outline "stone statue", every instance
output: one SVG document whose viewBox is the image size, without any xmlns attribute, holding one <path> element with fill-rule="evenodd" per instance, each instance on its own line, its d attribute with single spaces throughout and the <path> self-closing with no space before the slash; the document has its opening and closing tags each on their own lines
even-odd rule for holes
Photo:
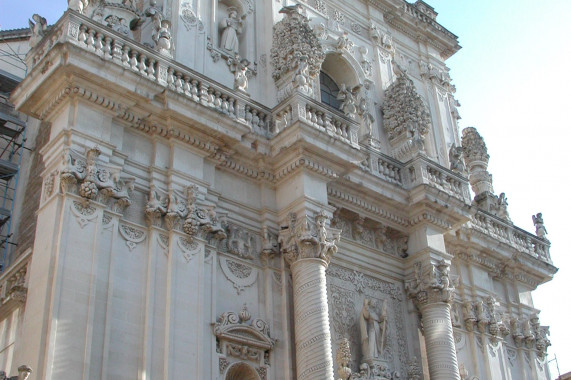
<svg viewBox="0 0 571 380">
<path fill-rule="evenodd" d="M 461 146 L 457 147 L 454 143 L 450 148 L 449 153 L 449 157 L 450 169 L 457 172 L 461 173 L 465 173 L 465 166 L 463 158 L 463 151 Z"/>
<path fill-rule="evenodd" d="M 340 108 L 343 113 L 350 118 L 355 118 L 357 111 L 356 101 L 355 96 L 355 92 L 358 86 L 353 89 L 348 89 L 346 85 L 342 83 L 339 90 L 338 94 L 337 99 L 342 101 Z"/>
<path fill-rule="evenodd" d="M 68 0 L 68 8 L 77 11 L 82 14 L 89 4 L 89 0 Z"/>
<path fill-rule="evenodd" d="M 246 92 L 248 85 L 248 76 L 247 78 L 248 67 L 250 63 L 247 59 L 241 59 L 237 53 L 234 58 L 228 58 L 228 65 L 230 66 L 230 70 L 234 73 L 234 89 L 239 91 Z"/>
<path fill-rule="evenodd" d="M 510 220 L 508 210 L 507 212 L 508 201 L 506 196 L 504 192 L 502 192 L 499 196 L 497 202 L 497 206 L 498 210 L 497 212 L 497 216 L 504 219 Z"/>
<path fill-rule="evenodd" d="M 35 47 L 40 41 L 45 34 L 47 29 L 47 20 L 43 17 L 38 14 L 34 14 L 32 17 L 33 21 L 29 19 L 29 25 L 31 32 L 31 36 L 29 42 L 30 49 L 31 48 Z"/>
<path fill-rule="evenodd" d="M 22 366 L 18 367 L 18 375 L 17 379 L 20 380 L 27 380 L 32 372 L 32 370 L 29 366 L 25 365 L 20 365 Z"/>
<path fill-rule="evenodd" d="M 163 19 L 160 23 L 158 30 L 153 34 L 153 38 L 155 42 L 155 47 L 158 52 L 162 54 L 167 56 L 171 56 L 172 41 L 172 37 L 170 32 L 171 22 Z"/>
<path fill-rule="evenodd" d="M 370 299 L 365 299 L 363 305 L 360 317 L 360 325 L 361 337 L 362 353 L 363 357 L 362 361 L 372 366 L 373 359 L 380 358 L 383 352 L 386 329 L 386 320 L 387 316 L 386 305 L 383 301 L 383 305 L 381 315 L 378 315 L 377 311 L 372 307 Z"/>
<path fill-rule="evenodd" d="M 539 213 L 535 215 L 532 215 L 532 218 L 534 225 L 536 229 L 536 234 L 539 238 L 546 239 L 546 237 L 545 237 L 547 233 L 542 216 L 542 213 Z"/>
<path fill-rule="evenodd" d="M 219 26 L 223 30 L 220 42 L 220 48 L 224 50 L 228 51 L 232 53 L 237 53 L 239 50 L 239 45 L 238 36 L 242 33 L 243 27 L 243 19 L 245 19 L 246 15 L 244 15 L 240 18 L 238 18 L 238 13 L 236 7 L 228 7 L 228 17 L 224 18 Z"/>
</svg>

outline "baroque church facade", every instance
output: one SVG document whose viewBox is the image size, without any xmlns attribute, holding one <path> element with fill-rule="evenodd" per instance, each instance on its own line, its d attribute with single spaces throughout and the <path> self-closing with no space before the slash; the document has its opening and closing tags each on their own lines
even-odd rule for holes
<svg viewBox="0 0 571 380">
<path fill-rule="evenodd" d="M 530 293 L 555 274 L 541 213 L 534 216 L 535 235 L 520 229 L 510 220 L 506 195 L 494 191 L 485 141 L 475 128 L 458 129 L 459 111 L 445 60 L 460 49 L 456 36 L 436 21 L 437 12 L 424 1 L 382 0 L 108 0 L 69 0 L 69 9 L 51 26 L 38 14 L 30 22 L 27 74 L 9 98 L 18 111 L 29 116 L 36 147 L 20 196 L 19 231 L 33 230 L 12 252 L 0 278 L 0 362 L 6 373 L 24 379 L 238 379 L 267 380 L 290 379 L 477 379 L 550 380 L 547 364 L 548 327 L 541 325 Z"/>
</svg>

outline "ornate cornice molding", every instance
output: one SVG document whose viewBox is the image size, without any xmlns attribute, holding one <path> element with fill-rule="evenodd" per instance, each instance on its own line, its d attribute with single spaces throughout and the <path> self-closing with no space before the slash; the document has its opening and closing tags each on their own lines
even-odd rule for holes
<svg viewBox="0 0 571 380">
<path fill-rule="evenodd" d="M 406 227 L 410 226 L 409 220 L 405 218 L 392 213 L 379 207 L 372 204 L 357 196 L 344 191 L 340 189 L 334 187 L 328 186 L 328 195 L 337 199 L 344 201 L 361 209 L 368 212 L 379 216 L 386 220 L 401 226 Z"/>
<path fill-rule="evenodd" d="M 276 172 L 275 177 L 276 181 L 280 181 L 288 177 L 296 172 L 301 169 L 307 169 L 323 176 L 329 179 L 337 179 L 338 175 L 335 170 L 328 167 L 306 157 L 299 157 L 293 161 L 281 167 Z"/>
</svg>

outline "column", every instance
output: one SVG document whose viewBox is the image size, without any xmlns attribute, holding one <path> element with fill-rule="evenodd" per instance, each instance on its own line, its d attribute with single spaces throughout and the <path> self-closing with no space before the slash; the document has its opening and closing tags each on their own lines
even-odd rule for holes
<svg viewBox="0 0 571 380">
<path fill-rule="evenodd" d="M 449 264 L 444 259 L 424 266 L 419 261 L 415 265 L 414 278 L 406 282 L 406 289 L 408 294 L 420 311 L 423 324 L 430 378 L 434 380 L 460 380 L 459 371 L 450 314 L 450 303 L 452 299 L 454 289 L 449 273 Z"/>
<path fill-rule="evenodd" d="M 315 217 L 314 224 L 304 215 L 300 218 L 291 213 L 289 227 L 280 233 L 283 255 L 291 267 L 293 282 L 295 338 L 296 349 L 297 375 L 297 380 L 316 379 L 332 380 L 334 379 L 326 284 L 326 271 L 331 257 L 337 250 L 336 245 L 340 237 L 340 231 L 325 226 L 329 217 L 323 211 Z"/>
</svg>

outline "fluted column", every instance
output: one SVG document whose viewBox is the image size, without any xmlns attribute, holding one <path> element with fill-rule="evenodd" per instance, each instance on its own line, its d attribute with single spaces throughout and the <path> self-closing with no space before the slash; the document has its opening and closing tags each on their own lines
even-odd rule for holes
<svg viewBox="0 0 571 380">
<path fill-rule="evenodd" d="M 449 264 L 443 260 L 434 264 L 426 265 L 424 269 L 420 262 L 416 263 L 414 278 L 406 282 L 406 289 L 409 296 L 414 301 L 422 316 L 423 325 L 429 371 L 431 380 L 460 380 L 459 370 L 450 315 L 450 302 L 452 298 L 454 289 L 452 285 L 453 280 L 449 274 Z"/>
<path fill-rule="evenodd" d="M 293 283 L 295 337 L 298 380 L 315 379 L 334 380 L 331 340 L 329 322 L 326 281 L 326 271 L 330 258 L 337 251 L 336 244 L 339 240 L 340 230 L 326 228 L 327 215 L 320 213 L 315 218 L 315 223 L 311 223 L 306 216 L 298 219 L 295 214 L 290 215 L 290 226 L 279 234 L 284 256 L 291 267 Z"/>
</svg>

